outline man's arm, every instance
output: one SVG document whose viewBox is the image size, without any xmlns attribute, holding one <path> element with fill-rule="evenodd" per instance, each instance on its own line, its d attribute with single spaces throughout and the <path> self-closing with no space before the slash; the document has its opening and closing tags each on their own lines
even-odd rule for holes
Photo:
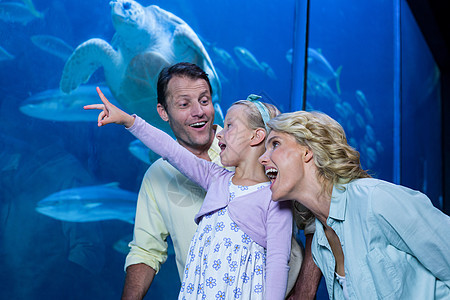
<svg viewBox="0 0 450 300">
<path fill-rule="evenodd" d="M 141 263 L 139 264 L 134 264 L 127 267 L 126 271 L 126 275 L 124 287 L 121 300 L 139 300 L 143 299 L 147 292 L 154 278 L 156 271 L 152 268 L 145 264 Z"/>
<path fill-rule="evenodd" d="M 305 253 L 303 261 L 301 265 L 301 269 L 292 293 L 287 299 L 290 300 L 301 300 L 315 299 L 316 294 L 320 281 L 322 274 L 319 268 L 315 264 L 312 257 L 311 249 L 311 245 L 313 234 L 307 234 L 305 244 Z"/>
</svg>

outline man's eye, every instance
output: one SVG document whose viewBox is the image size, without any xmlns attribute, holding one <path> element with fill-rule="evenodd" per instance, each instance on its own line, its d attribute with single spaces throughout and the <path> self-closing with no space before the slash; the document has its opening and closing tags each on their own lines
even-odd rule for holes
<svg viewBox="0 0 450 300">
<path fill-rule="evenodd" d="M 209 104 L 210 100 L 208 99 L 203 99 L 205 100 L 201 100 L 200 102 L 202 105 L 206 105 Z"/>
</svg>

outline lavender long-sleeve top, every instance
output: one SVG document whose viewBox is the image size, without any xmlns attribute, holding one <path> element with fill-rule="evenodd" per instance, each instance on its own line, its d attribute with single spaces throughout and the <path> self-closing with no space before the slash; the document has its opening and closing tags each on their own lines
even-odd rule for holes
<svg viewBox="0 0 450 300">
<path fill-rule="evenodd" d="M 197 157 L 179 144 L 164 132 L 152 126 L 137 116 L 133 126 L 128 129 L 131 133 L 153 151 L 158 154 L 179 170 L 179 171 L 205 189 L 207 193 L 203 204 L 199 212 L 195 217 L 195 222 L 199 223 L 205 214 L 218 210 L 227 206 L 231 219 L 247 234 L 257 243 L 267 249 L 266 270 L 266 299 L 284 299 L 289 268 L 288 263 L 290 255 L 292 227 L 293 221 L 290 201 L 278 202 L 271 201 L 271 189 L 267 187 L 241 197 L 236 197 L 233 202 L 229 202 L 229 194 L 228 183 L 234 173 L 223 168 L 213 163 Z"/>
</svg>

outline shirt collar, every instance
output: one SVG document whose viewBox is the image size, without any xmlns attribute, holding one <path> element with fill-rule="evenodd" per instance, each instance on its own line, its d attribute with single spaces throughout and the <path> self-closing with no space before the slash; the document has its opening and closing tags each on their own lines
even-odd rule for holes
<svg viewBox="0 0 450 300">
<path fill-rule="evenodd" d="M 337 184 L 339 185 L 334 185 L 333 188 L 329 213 L 329 217 L 337 220 L 341 220 L 341 221 L 345 220 L 345 216 L 347 201 L 347 184 Z"/>
<path fill-rule="evenodd" d="M 222 129 L 222 127 L 216 124 L 214 124 L 213 127 L 215 133 L 214 135 L 214 139 L 208 151 L 208 154 L 212 162 L 214 162 L 222 166 L 222 165 L 220 161 L 220 154 L 221 150 L 218 144 L 219 141 L 218 140 L 216 136 L 216 133 L 220 132 Z"/>
</svg>

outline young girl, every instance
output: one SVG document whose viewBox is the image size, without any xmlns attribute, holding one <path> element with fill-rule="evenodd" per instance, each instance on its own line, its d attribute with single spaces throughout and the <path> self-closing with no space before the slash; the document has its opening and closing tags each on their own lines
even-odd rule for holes
<svg viewBox="0 0 450 300">
<path fill-rule="evenodd" d="M 103 104 L 89 105 L 84 109 L 101 109 L 98 120 L 100 126 L 111 123 L 122 124 L 133 134 L 152 150 L 160 155 L 189 178 L 208 191 L 200 211 L 195 218 L 198 228 L 192 240 L 187 260 L 179 299 L 284 299 L 289 268 L 288 263 L 291 245 L 292 222 L 291 202 L 271 202 L 270 184 L 263 167 L 257 160 L 265 152 L 266 122 L 280 112 L 272 105 L 265 104 L 257 100 L 258 96 L 252 95 L 246 100 L 238 101 L 231 106 L 225 118 L 224 129 L 216 135 L 221 149 L 220 157 L 223 165 L 236 167 L 233 173 L 213 163 L 199 158 L 181 146 L 167 134 L 150 125 L 137 116 L 128 115 L 110 103 L 97 88 Z"/>
</svg>

